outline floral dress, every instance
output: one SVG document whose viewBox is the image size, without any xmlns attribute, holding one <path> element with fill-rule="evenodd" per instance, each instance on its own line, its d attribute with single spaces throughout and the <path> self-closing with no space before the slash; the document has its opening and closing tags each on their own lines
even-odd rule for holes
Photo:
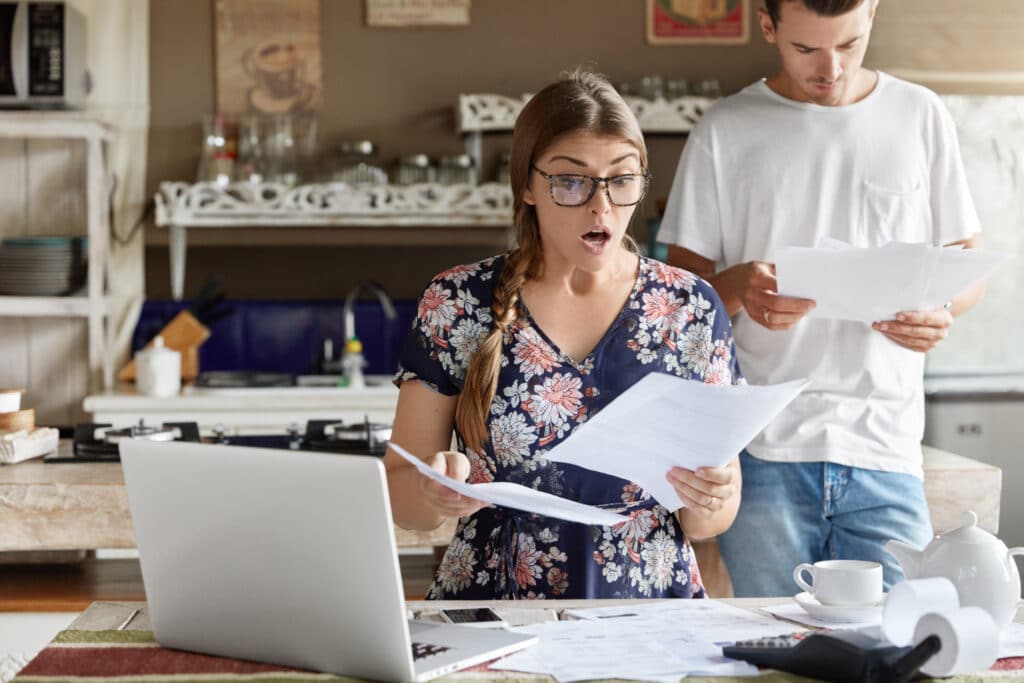
<svg viewBox="0 0 1024 683">
<path fill-rule="evenodd" d="M 500 507 L 487 507 L 461 520 L 426 597 L 433 599 L 697 597 L 706 597 L 692 549 L 676 517 L 635 483 L 575 466 L 547 461 L 545 454 L 587 419 L 648 373 L 662 372 L 714 384 L 741 383 L 728 315 L 712 286 L 691 273 L 641 257 L 636 283 L 623 309 L 590 354 L 579 363 L 562 353 L 536 324 L 520 301 L 524 315 L 506 332 L 497 391 L 487 421 L 490 439 L 482 453 L 467 449 L 460 434 L 455 437 L 472 464 L 470 482 L 508 481 L 630 516 L 630 521 L 611 527 L 590 526 Z M 497 256 L 475 264 L 455 267 L 434 277 L 419 302 L 418 313 L 404 347 L 395 383 L 416 380 L 449 397 L 460 392 L 470 359 L 492 328 L 491 298 L 505 259 Z"/>
</svg>

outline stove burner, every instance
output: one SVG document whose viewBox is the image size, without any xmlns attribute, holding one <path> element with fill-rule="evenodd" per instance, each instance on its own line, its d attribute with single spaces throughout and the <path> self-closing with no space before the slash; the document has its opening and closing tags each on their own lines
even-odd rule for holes
<svg viewBox="0 0 1024 683">
<path fill-rule="evenodd" d="M 355 423 L 347 425 L 343 421 L 331 420 L 312 420 L 307 423 L 305 445 L 311 450 L 361 454 L 383 455 L 387 447 L 387 443 L 391 436 L 391 426 L 379 423 L 371 423 L 367 416 L 362 423 Z"/>
<path fill-rule="evenodd" d="M 119 462 L 118 443 L 125 438 L 145 438 L 161 441 L 170 441 L 174 440 L 200 442 L 200 436 L 198 426 L 196 422 L 166 423 L 158 427 L 150 427 L 141 422 L 137 425 L 124 429 L 114 429 L 111 424 L 84 423 L 76 426 L 73 435 L 73 445 L 70 456 L 59 452 L 44 458 L 44 462 L 59 463 L 90 462 Z"/>
<path fill-rule="evenodd" d="M 141 438 L 154 441 L 171 441 L 181 438 L 181 431 L 179 427 L 169 426 L 153 427 L 145 425 L 142 419 L 137 425 L 124 429 L 114 429 L 110 427 L 99 427 L 94 432 L 94 440 L 110 444 L 117 444 L 124 439 Z"/>
</svg>

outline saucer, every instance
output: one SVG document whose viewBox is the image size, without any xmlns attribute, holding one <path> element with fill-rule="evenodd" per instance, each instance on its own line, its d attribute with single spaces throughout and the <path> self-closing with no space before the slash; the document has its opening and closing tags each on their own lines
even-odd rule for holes
<svg viewBox="0 0 1024 683">
<path fill-rule="evenodd" d="M 794 596 L 795 602 L 811 616 L 823 621 L 835 623 L 880 623 L 885 597 L 877 603 L 870 605 L 844 606 L 822 605 L 814 596 L 807 592 L 802 592 Z"/>
<path fill-rule="evenodd" d="M 316 92 L 316 87 L 309 83 L 299 83 L 295 92 L 285 97 L 276 98 L 264 89 L 257 87 L 250 88 L 248 95 L 250 106 L 256 111 L 266 113 L 282 113 L 299 111 L 308 107 L 311 103 Z"/>
</svg>

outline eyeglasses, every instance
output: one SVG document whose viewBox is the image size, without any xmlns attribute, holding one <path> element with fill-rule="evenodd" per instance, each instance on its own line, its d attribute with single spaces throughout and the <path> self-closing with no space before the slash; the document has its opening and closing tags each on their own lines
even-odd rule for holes
<svg viewBox="0 0 1024 683">
<path fill-rule="evenodd" d="M 577 207 L 587 204 L 593 197 L 599 183 L 603 183 L 606 195 L 611 204 L 618 206 L 632 206 L 638 204 L 646 194 L 650 176 L 646 173 L 638 174 L 626 174 L 610 177 L 595 177 L 579 174 L 547 174 L 531 164 L 531 169 L 537 172 L 548 181 L 551 197 L 556 205 L 568 207 Z"/>
</svg>

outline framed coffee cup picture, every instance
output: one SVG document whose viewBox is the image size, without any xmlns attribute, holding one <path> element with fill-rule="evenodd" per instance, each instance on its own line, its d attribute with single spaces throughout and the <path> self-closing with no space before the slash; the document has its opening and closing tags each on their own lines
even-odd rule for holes
<svg viewBox="0 0 1024 683">
<path fill-rule="evenodd" d="M 646 32 L 648 44 L 657 45 L 745 44 L 749 41 L 751 8 L 749 0 L 646 0 Z"/>
<path fill-rule="evenodd" d="M 260 113 L 266 114 L 313 112 L 322 110 L 322 61 L 320 41 L 320 0 L 217 0 L 215 6 L 217 110 L 225 114 Z"/>
</svg>

